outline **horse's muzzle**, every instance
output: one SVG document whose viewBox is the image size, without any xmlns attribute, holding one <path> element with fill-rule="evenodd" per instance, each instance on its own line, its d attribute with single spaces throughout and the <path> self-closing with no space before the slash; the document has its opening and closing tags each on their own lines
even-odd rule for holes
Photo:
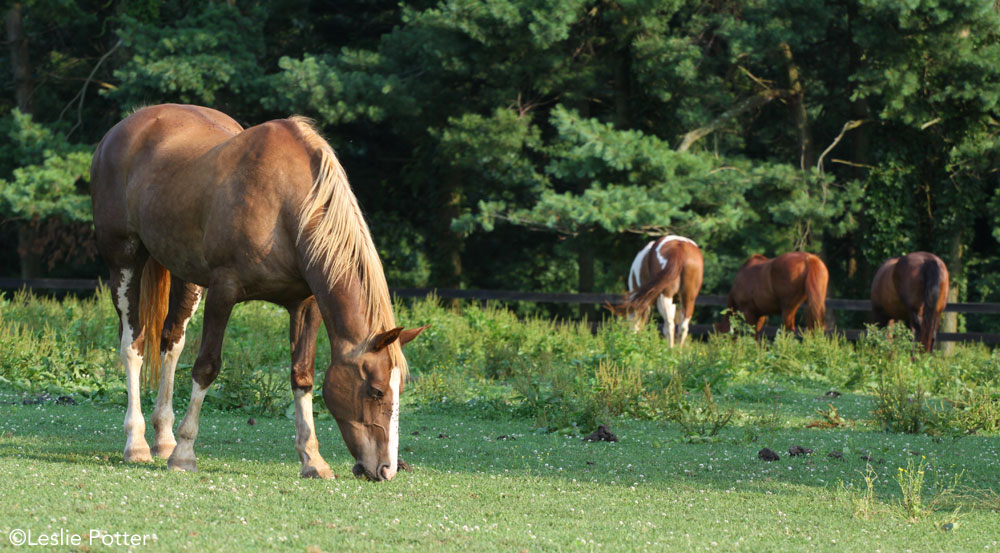
<svg viewBox="0 0 1000 553">
<path fill-rule="evenodd" d="M 381 465 L 374 475 L 369 471 L 360 463 L 355 464 L 352 470 L 354 476 L 376 482 L 390 480 L 394 474 L 389 475 L 388 465 Z"/>
</svg>

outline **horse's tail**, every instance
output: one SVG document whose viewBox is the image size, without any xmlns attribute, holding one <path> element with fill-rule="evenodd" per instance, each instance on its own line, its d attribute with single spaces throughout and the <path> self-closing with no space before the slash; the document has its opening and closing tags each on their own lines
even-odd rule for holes
<svg viewBox="0 0 1000 553">
<path fill-rule="evenodd" d="M 825 265 L 818 256 L 809 254 L 807 258 L 806 291 L 809 310 L 809 318 L 808 325 L 814 328 L 826 329 L 826 309 L 825 304 L 828 280 L 828 271 Z"/>
<path fill-rule="evenodd" d="M 160 349 L 162 332 L 169 305 L 170 279 L 170 272 L 150 256 L 142 272 L 140 289 L 139 322 L 140 331 L 144 336 L 143 358 L 146 369 L 146 382 L 148 387 L 152 388 L 156 387 L 159 380 L 160 366 Z"/>
<path fill-rule="evenodd" d="M 939 260 L 935 259 L 929 259 L 922 264 L 920 271 L 924 284 L 924 304 L 919 336 L 918 339 L 928 354 L 933 347 L 933 343 L 941 318 L 941 312 L 938 308 L 942 293 L 947 296 L 949 284 L 947 278 L 943 278 Z"/>
<path fill-rule="evenodd" d="M 640 312 L 648 308 L 665 289 L 679 278 L 684 267 L 683 258 L 672 251 L 668 256 L 666 266 L 640 286 L 627 294 L 622 304 L 615 309 L 616 313 Z"/>
</svg>

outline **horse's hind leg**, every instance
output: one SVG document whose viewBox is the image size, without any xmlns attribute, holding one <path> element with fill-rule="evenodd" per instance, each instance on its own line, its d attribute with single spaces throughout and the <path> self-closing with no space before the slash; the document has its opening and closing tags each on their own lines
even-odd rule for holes
<svg viewBox="0 0 1000 553">
<path fill-rule="evenodd" d="M 686 299 L 681 295 L 680 310 L 682 318 L 680 325 L 680 333 L 679 346 L 683 346 L 689 333 L 689 324 L 693 314 L 695 300 L 691 298 Z"/>
<path fill-rule="evenodd" d="M 673 349 L 675 340 L 675 325 L 676 307 L 671 297 L 661 294 L 657 299 L 657 307 L 664 320 L 662 333 L 669 341 L 669 346 Z"/>
<path fill-rule="evenodd" d="M 140 335 L 139 310 L 140 290 L 143 267 L 148 256 L 140 245 L 135 242 L 131 242 L 120 249 L 125 252 L 136 252 L 130 256 L 126 255 L 117 262 L 110 262 L 111 291 L 115 306 L 120 318 L 120 351 L 126 374 L 127 392 L 127 407 L 124 424 L 126 439 L 123 459 L 127 462 L 152 462 L 149 446 L 145 438 L 145 422 L 142 415 L 140 392 L 140 375 L 143 359 L 144 336 Z"/>
<path fill-rule="evenodd" d="M 161 345 L 161 370 L 159 387 L 152 419 L 155 433 L 152 455 L 166 459 L 170 457 L 176 445 L 176 441 L 173 432 L 174 414 L 172 404 L 175 371 L 186 340 L 186 328 L 200 301 L 203 290 L 200 286 L 182 281 L 176 277 L 172 277 L 168 314 L 164 323 Z"/>
<path fill-rule="evenodd" d="M 291 380 L 295 406 L 296 447 L 301 463 L 300 477 L 305 477 L 329 479 L 333 477 L 331 469 L 319 453 L 313 416 L 313 390 L 316 337 L 321 321 L 321 316 L 314 297 L 287 307 L 290 315 L 290 337 L 292 361 Z"/>
<path fill-rule="evenodd" d="M 192 370 L 192 392 L 187 411 L 177 429 L 177 445 L 168 460 L 168 467 L 174 470 L 196 471 L 196 460 L 193 447 L 198 433 L 200 410 L 209 387 L 218 375 L 221 365 L 221 352 L 225 329 L 237 299 L 237 294 L 233 285 L 226 283 L 216 284 L 213 280 L 206 292 L 201 349 Z"/>
<path fill-rule="evenodd" d="M 781 311 L 782 323 L 785 329 L 790 332 L 795 332 L 795 315 L 805 301 L 805 297 L 804 294 L 801 298 L 797 298 L 788 303 L 780 305 Z"/>
</svg>

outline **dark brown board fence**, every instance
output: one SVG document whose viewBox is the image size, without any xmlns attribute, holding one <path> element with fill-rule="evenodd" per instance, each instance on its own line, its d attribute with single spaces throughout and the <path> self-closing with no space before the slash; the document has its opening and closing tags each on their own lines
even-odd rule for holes
<svg viewBox="0 0 1000 553">
<path fill-rule="evenodd" d="M 472 290 L 433 288 L 393 288 L 392 294 L 405 298 L 422 298 L 434 294 L 439 298 L 481 301 L 522 301 L 544 303 L 575 304 L 595 304 L 616 303 L 622 298 L 622 294 L 578 293 L 555 293 L 485 290 Z M 0 289 L 15 290 L 25 288 L 47 290 L 93 290 L 99 285 L 99 280 L 81 279 L 29 279 L 0 278 Z M 938 341 L 969 341 L 1000 345 L 1000 334 L 976 332 L 959 333 L 939 333 Z M 953 312 L 981 314 L 1000 314 L 1000 303 L 949 303 L 944 310 Z M 829 298 L 827 302 L 827 310 L 870 311 L 871 305 L 869 300 L 837 299 Z M 726 296 L 698 296 L 696 305 L 724 307 L 726 303 Z M 856 329 L 836 329 L 850 340 L 856 339 L 864 331 Z M 697 335 L 713 332 L 711 325 L 692 325 L 691 333 Z M 769 326 L 764 329 L 769 336 L 773 336 L 778 328 Z"/>
</svg>

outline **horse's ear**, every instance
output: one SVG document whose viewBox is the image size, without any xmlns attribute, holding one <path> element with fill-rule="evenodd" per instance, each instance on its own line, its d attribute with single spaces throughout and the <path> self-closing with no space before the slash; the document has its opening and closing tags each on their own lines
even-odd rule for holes
<svg viewBox="0 0 1000 553">
<path fill-rule="evenodd" d="M 401 347 L 404 346 L 415 338 L 430 326 L 429 324 L 421 327 L 405 330 L 402 331 L 399 337 Z"/>
<path fill-rule="evenodd" d="M 404 327 L 396 327 L 396 328 L 386 331 L 375 337 L 372 343 L 372 351 L 376 352 L 381 350 L 399 338 L 404 331 Z"/>
</svg>

